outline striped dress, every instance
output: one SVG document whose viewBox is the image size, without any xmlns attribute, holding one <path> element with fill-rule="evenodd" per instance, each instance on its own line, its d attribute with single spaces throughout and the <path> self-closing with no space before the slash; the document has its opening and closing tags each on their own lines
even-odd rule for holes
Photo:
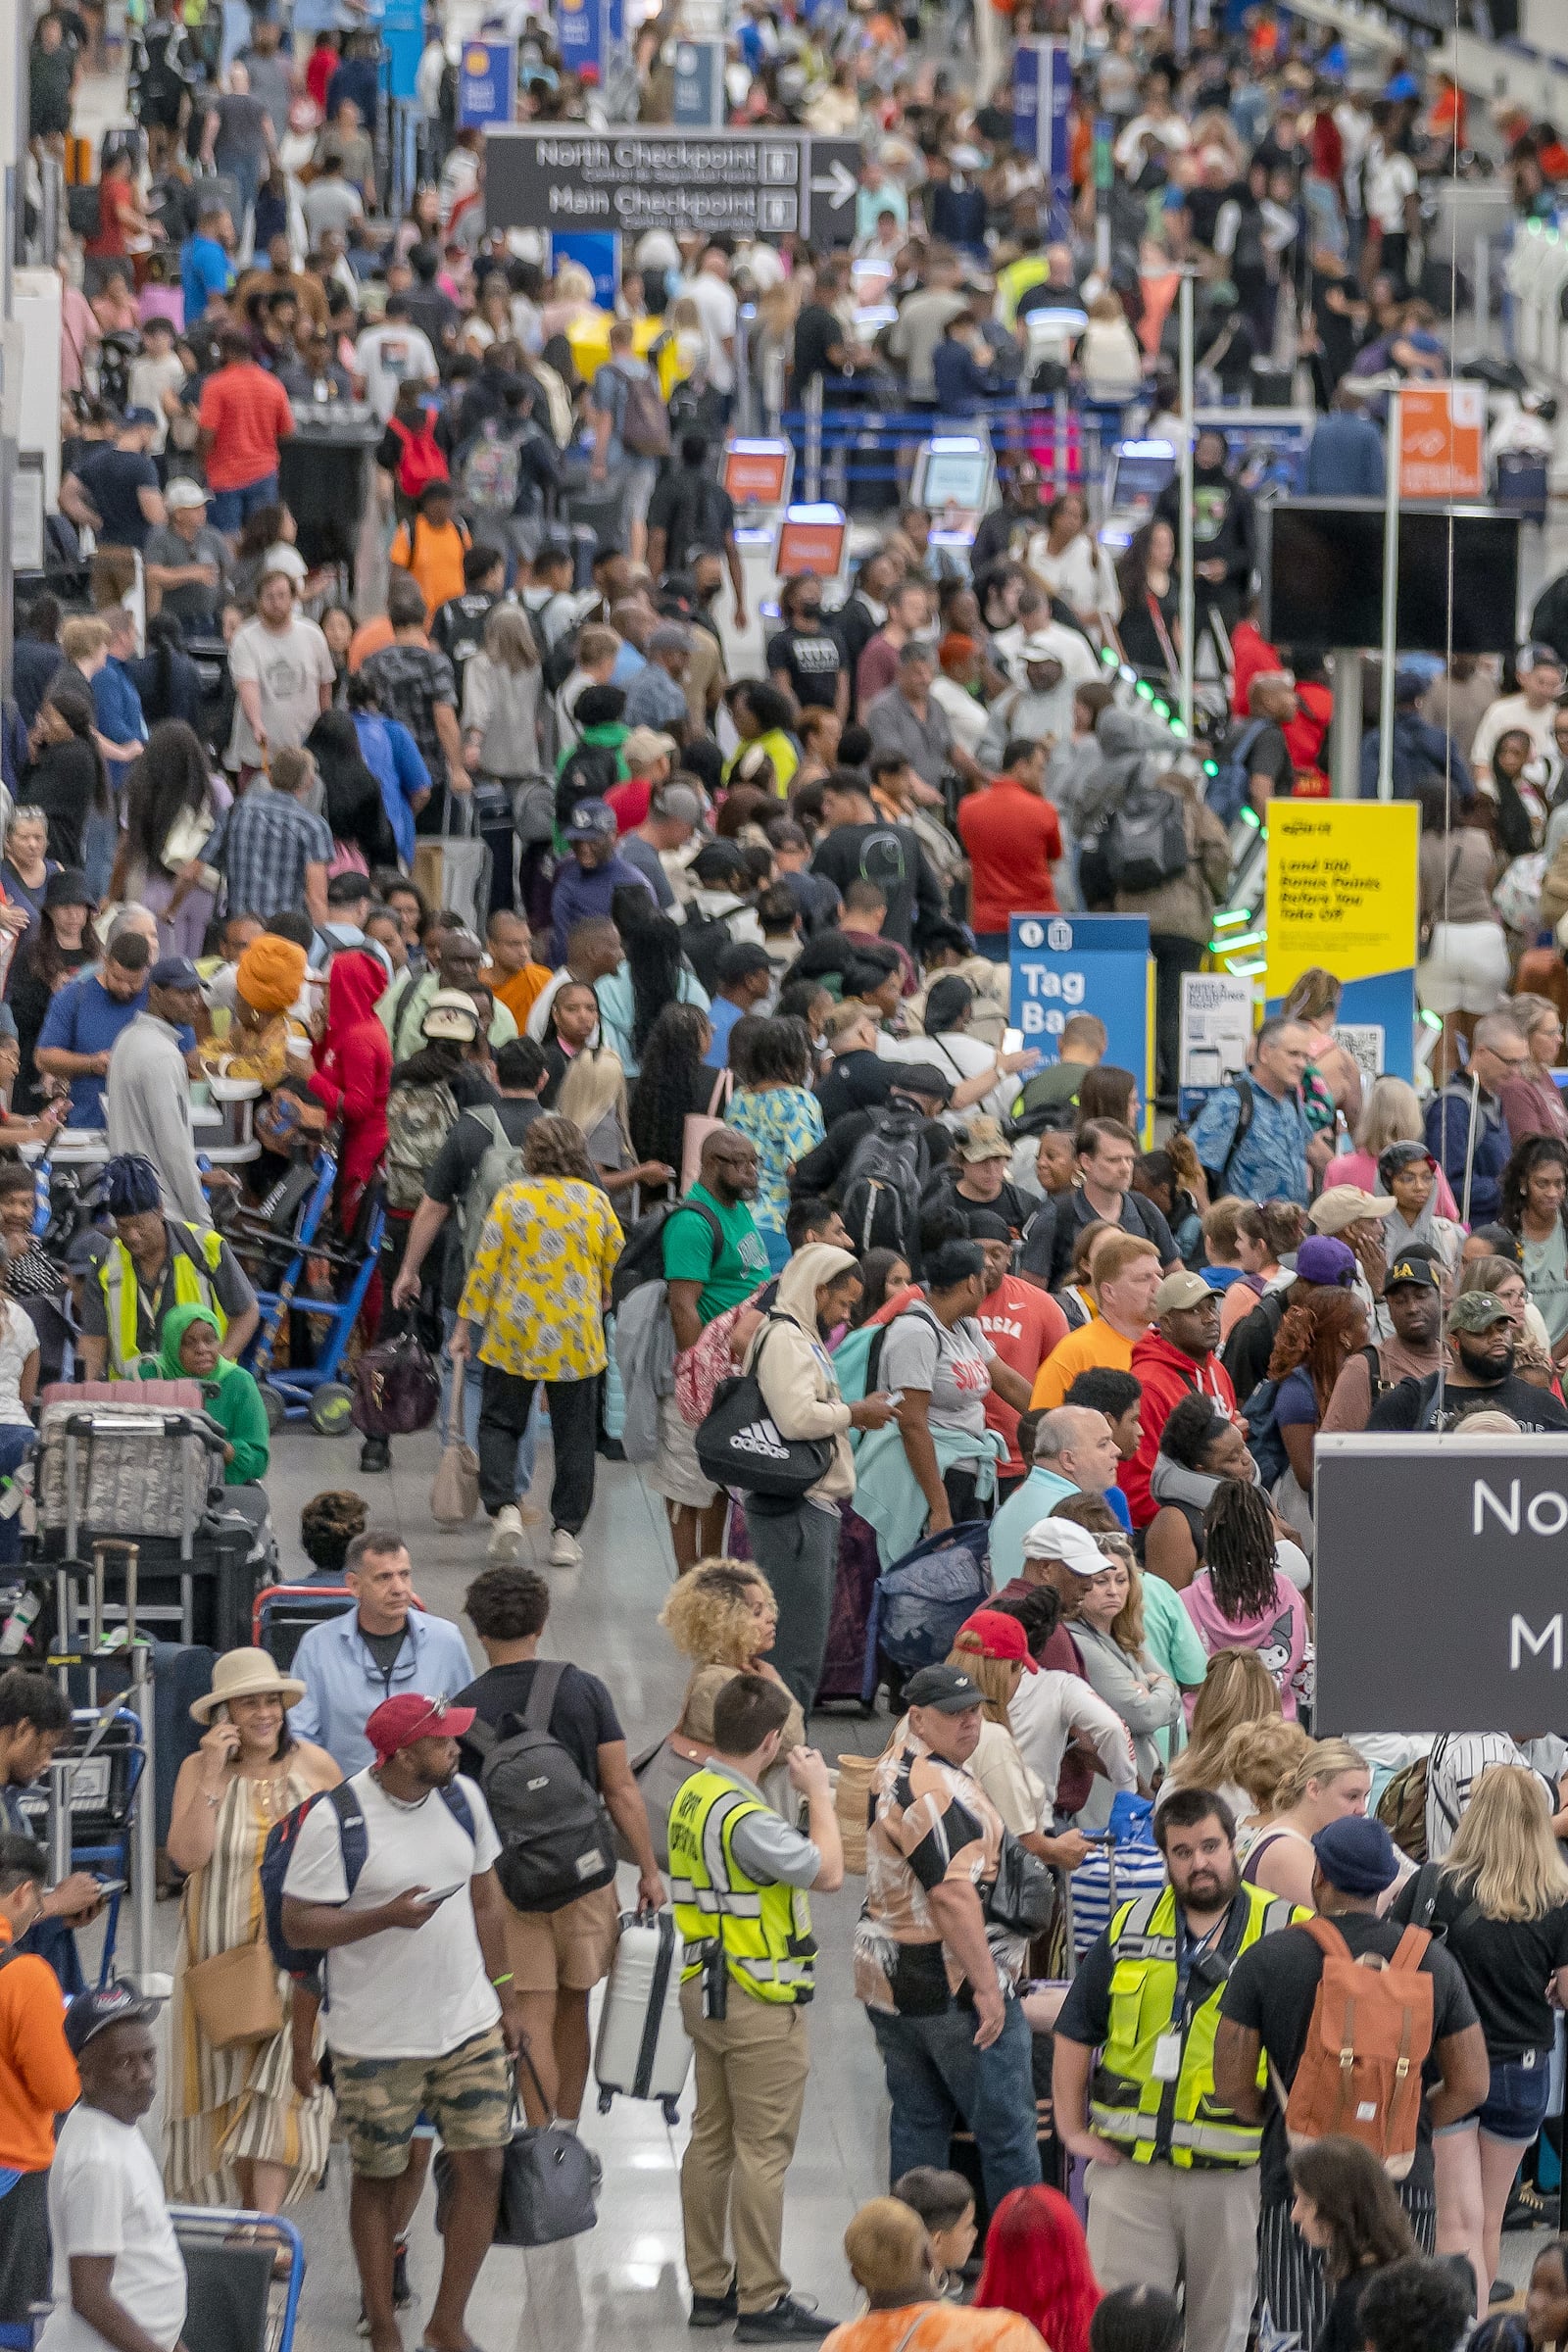
<svg viewBox="0 0 1568 2352">
<path fill-rule="evenodd" d="M 313 1791 L 297 1764 L 288 1770 L 284 1787 L 236 1776 L 219 1806 L 213 1858 L 185 1884 L 172 1991 L 165 2184 L 172 2202 L 234 2206 L 242 2202 L 236 2165 L 242 2159 L 286 2166 L 293 2173 L 283 2203 L 290 2206 L 315 2186 L 326 2164 L 333 2101 L 324 2088 L 303 2103 L 292 2086 L 288 1980 L 279 1977 L 286 2021 L 280 2033 L 265 2043 L 211 2049 L 199 2037 L 193 2009 L 183 1996 L 187 1967 L 265 1935 L 259 1869 L 267 1836 L 271 1824 Z"/>
</svg>

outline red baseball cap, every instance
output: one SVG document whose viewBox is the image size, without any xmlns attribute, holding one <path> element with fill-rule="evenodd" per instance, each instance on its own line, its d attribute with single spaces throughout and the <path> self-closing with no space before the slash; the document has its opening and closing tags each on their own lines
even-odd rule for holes
<svg viewBox="0 0 1568 2352">
<path fill-rule="evenodd" d="M 474 1723 L 475 1709 L 467 1706 L 450 1706 L 441 1698 L 434 1699 L 416 1693 L 403 1693 L 383 1701 L 372 1711 L 366 1724 L 366 1734 L 380 1763 L 422 1739 L 461 1739 Z"/>
<path fill-rule="evenodd" d="M 960 1635 L 969 1634 L 978 1637 L 985 1656 L 989 1658 L 1020 1661 L 1028 1674 L 1038 1673 L 1039 1667 L 1029 1651 L 1025 1629 L 1018 1619 L 1006 1613 L 983 1608 L 973 1613 L 958 1629 Z"/>
</svg>

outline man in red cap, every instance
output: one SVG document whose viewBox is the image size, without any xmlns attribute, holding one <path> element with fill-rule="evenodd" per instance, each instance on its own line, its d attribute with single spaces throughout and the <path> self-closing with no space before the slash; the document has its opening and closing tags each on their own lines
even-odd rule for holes
<svg viewBox="0 0 1568 2352">
<path fill-rule="evenodd" d="M 459 1774 L 459 1741 L 473 1724 L 473 1709 L 409 1691 L 383 1701 L 365 1725 L 375 1761 L 345 1784 L 363 1818 L 352 1835 L 337 1797 L 315 1804 L 301 1827 L 283 1885 L 282 1933 L 298 1948 L 325 1953 L 324 2024 L 353 2168 L 350 2222 L 372 2352 L 403 2352 L 393 2303 L 394 2244 L 401 2183 L 420 2111 L 433 2122 L 455 2169 L 440 2288 L 420 2340 L 434 2352 L 466 2352 L 466 2302 L 494 2231 L 503 2151 L 510 2134 L 511 2065 L 520 2042 L 517 2005 L 506 1956 L 503 1901 L 493 1868 L 501 1847 L 480 1789 Z"/>
</svg>

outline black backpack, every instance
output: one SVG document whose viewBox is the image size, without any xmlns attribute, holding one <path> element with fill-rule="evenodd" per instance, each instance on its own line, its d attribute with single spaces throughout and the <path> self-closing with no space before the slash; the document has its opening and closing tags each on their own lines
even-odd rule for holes
<svg viewBox="0 0 1568 2352">
<path fill-rule="evenodd" d="M 699 554 L 722 554 L 724 547 L 727 517 L 720 486 L 707 475 L 693 476 L 689 468 L 683 468 L 676 480 L 666 537 L 664 566 L 666 572 L 688 570 L 692 559 Z"/>
<path fill-rule="evenodd" d="M 706 1204 L 689 1200 L 662 1204 L 637 1221 L 628 1234 L 611 1280 L 611 1308 L 617 1311 L 629 1296 L 649 1282 L 663 1281 L 662 1242 L 663 1228 L 671 1216 L 688 1210 L 700 1216 L 710 1230 L 715 1261 L 723 1245 L 723 1234 L 717 1220 Z"/>
<path fill-rule="evenodd" d="M 839 1205 L 853 1248 L 861 1254 L 872 1247 L 891 1248 L 907 1257 L 918 1237 L 920 1197 L 929 1176 L 930 1165 L 923 1113 L 912 1106 L 894 1105 L 873 1114 L 873 1126 L 854 1148 L 840 1184 Z"/>
<path fill-rule="evenodd" d="M 495 1868 L 506 1898 L 519 1911 L 549 1912 L 614 1881 L 616 1862 L 614 1834 L 603 1799 L 584 1778 L 572 1755 L 549 1731 L 550 1716 L 566 1668 L 564 1661 L 539 1662 L 523 1712 L 507 1716 L 495 1727 L 476 1717 L 465 1739 L 481 1759 L 480 1785 L 503 1847 Z"/>
<path fill-rule="evenodd" d="M 710 998 L 717 993 L 719 981 L 718 964 L 724 950 L 733 943 L 733 933 L 730 927 L 734 914 L 745 910 L 738 906 L 726 913 L 704 917 L 690 909 L 680 928 L 680 940 L 682 951 L 694 973 Z"/>
<path fill-rule="evenodd" d="M 560 772 L 556 787 L 556 813 L 558 823 L 563 827 L 569 823 L 572 811 L 581 801 L 603 798 L 618 779 L 618 765 L 615 752 L 606 746 L 580 743 L 569 755 Z"/>
<path fill-rule="evenodd" d="M 541 667 L 541 677 L 546 694 L 557 695 L 570 676 L 576 664 L 580 623 L 566 630 L 544 655 Z"/>
<path fill-rule="evenodd" d="M 1111 889 L 1126 892 L 1147 892 L 1180 876 L 1188 869 L 1190 854 L 1182 806 L 1172 793 L 1153 783 L 1134 785 L 1127 793 L 1106 829 L 1102 851 Z"/>
</svg>

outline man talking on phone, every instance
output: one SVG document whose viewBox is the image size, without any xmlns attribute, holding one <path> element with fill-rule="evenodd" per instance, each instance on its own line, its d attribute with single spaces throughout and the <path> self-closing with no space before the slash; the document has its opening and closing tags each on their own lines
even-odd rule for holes
<svg viewBox="0 0 1568 2352">
<path fill-rule="evenodd" d="M 393 2297 L 394 2245 L 416 2124 L 423 2112 L 437 2131 L 455 2168 L 440 2287 L 419 2340 L 433 2352 L 466 2352 L 466 2303 L 494 2232 L 503 2152 L 510 2133 L 511 2063 L 519 2045 L 518 2006 L 506 1957 L 503 1899 L 493 1870 L 501 1845 L 479 1788 L 459 1773 L 459 1740 L 473 1725 L 474 1709 L 407 1691 L 377 1705 L 364 1727 L 375 1760 L 345 1784 L 364 1817 L 364 1860 L 351 1884 L 336 1790 L 314 1806 L 303 1825 L 283 1883 L 282 1933 L 296 1947 L 325 1952 L 325 2032 L 352 2166 L 350 2225 L 372 2352 L 402 2352 Z M 296 2047 L 296 2082 L 311 2072 L 308 2055 Z"/>
</svg>

